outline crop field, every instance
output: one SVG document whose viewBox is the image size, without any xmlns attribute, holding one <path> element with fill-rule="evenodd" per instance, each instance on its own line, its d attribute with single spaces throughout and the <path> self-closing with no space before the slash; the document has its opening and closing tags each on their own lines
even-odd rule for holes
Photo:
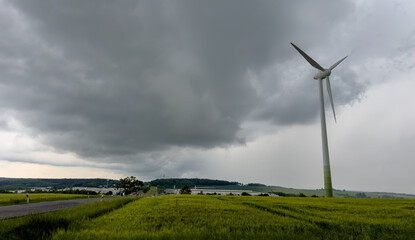
<svg viewBox="0 0 415 240">
<path fill-rule="evenodd" d="M 30 203 L 32 203 L 48 201 L 65 200 L 83 198 L 88 198 L 88 195 L 70 194 L 45 193 L 32 193 L 30 194 L 29 195 Z M 21 194 L 0 194 L 0 206 L 19 204 L 27 203 L 26 196 L 25 192 Z M 90 196 L 93 197 L 98 197 L 98 195 L 96 196 Z"/>
<path fill-rule="evenodd" d="M 121 208 L 85 222 L 81 226 L 67 229 L 59 229 L 52 234 L 51 239 L 411 239 L 415 239 L 415 200 L 390 199 L 304 198 L 247 197 L 227 196 L 170 195 L 166 196 L 139 199 Z"/>
</svg>

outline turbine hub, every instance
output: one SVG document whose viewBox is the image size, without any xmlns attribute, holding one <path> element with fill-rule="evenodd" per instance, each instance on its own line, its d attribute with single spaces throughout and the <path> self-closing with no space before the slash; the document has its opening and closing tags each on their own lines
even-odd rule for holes
<svg viewBox="0 0 415 240">
<path fill-rule="evenodd" d="M 313 78 L 317 80 L 318 79 L 323 79 L 327 77 L 328 76 L 330 76 L 331 72 L 331 70 L 330 69 L 326 69 L 323 71 L 319 71 Z"/>
</svg>

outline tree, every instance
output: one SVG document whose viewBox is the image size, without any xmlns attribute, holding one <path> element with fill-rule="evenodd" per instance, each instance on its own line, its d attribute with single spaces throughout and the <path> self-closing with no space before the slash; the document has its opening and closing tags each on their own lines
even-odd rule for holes
<svg viewBox="0 0 415 240">
<path fill-rule="evenodd" d="M 133 176 L 129 177 L 127 177 L 123 179 L 120 179 L 120 182 L 115 185 L 117 189 L 118 188 L 123 188 L 126 195 L 127 194 L 134 192 L 137 192 L 142 189 L 144 185 L 143 182 L 137 179 Z"/>
<path fill-rule="evenodd" d="M 368 198 L 364 192 L 360 192 L 362 193 L 356 193 L 356 198 Z"/>
<path fill-rule="evenodd" d="M 150 189 L 150 187 L 148 186 L 143 188 L 143 193 L 147 193 Z"/>
<path fill-rule="evenodd" d="M 191 194 L 191 190 L 189 186 L 187 185 L 185 185 L 181 188 L 180 193 L 181 194 Z"/>
</svg>

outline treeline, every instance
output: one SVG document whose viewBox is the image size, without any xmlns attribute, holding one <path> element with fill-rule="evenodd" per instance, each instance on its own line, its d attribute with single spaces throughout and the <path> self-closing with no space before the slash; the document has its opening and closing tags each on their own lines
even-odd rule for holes
<svg viewBox="0 0 415 240">
<path fill-rule="evenodd" d="M 268 187 L 264 184 L 258 183 L 249 183 L 245 186 L 256 187 Z"/>
<path fill-rule="evenodd" d="M 95 191 L 87 190 L 81 190 L 77 189 L 73 190 L 74 189 L 60 190 L 53 189 L 45 190 L 38 189 L 34 190 L 28 190 L 24 193 L 51 193 L 68 194 L 72 194 L 91 195 L 98 195 L 99 193 Z M 2 189 L 0 189 L 0 193 L 15 193 L 14 191 L 10 191 Z M 112 195 L 112 191 L 108 191 L 110 192 L 106 192 L 105 195 Z"/>
<path fill-rule="evenodd" d="M 119 180 L 96 179 L 52 179 L 18 178 L 0 178 L 0 189 L 9 190 L 11 191 L 25 189 L 33 187 L 50 187 L 55 189 L 59 189 L 77 187 L 101 187 L 105 186 L 112 187 L 114 184 L 119 182 Z"/>
<path fill-rule="evenodd" d="M 119 180 L 95 179 L 54 179 L 20 178 L 0 178 L 0 189 L 8 190 L 9 191 L 22 190 L 35 187 L 49 187 L 54 189 L 58 189 L 78 187 L 103 187 L 108 185 L 108 187 L 113 187 L 115 183 L 119 183 Z M 213 186 L 236 185 L 240 185 L 240 182 L 233 182 L 222 180 L 203 179 L 195 178 L 171 178 L 169 179 L 157 179 L 146 183 L 146 185 L 163 187 L 166 188 L 171 188 L 175 186 L 179 188 L 185 185 L 192 186 Z"/>
<path fill-rule="evenodd" d="M 60 190 L 52 189 L 48 191 L 45 191 L 37 189 L 33 191 L 30 190 L 26 192 L 31 193 L 53 193 L 70 194 L 75 194 L 92 195 L 98 195 L 99 193 L 95 191 L 87 190 L 82 189 L 82 190 L 77 189 L 73 190 L 74 189 Z M 112 194 L 112 193 L 110 190 L 109 192 Z"/>
<path fill-rule="evenodd" d="M 234 185 L 238 185 L 241 183 L 235 182 L 231 182 L 223 180 L 202 179 L 196 178 L 172 178 L 168 179 L 159 179 L 153 180 L 149 182 L 149 185 L 167 188 L 172 188 L 176 185 L 176 188 L 180 188 L 185 185 L 192 187 L 197 186 L 217 186 Z"/>
</svg>

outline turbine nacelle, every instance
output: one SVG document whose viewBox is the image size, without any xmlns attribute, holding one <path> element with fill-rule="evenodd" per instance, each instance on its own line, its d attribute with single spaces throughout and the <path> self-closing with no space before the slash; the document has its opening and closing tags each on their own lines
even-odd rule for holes
<svg viewBox="0 0 415 240">
<path fill-rule="evenodd" d="M 316 80 L 321 79 L 323 79 L 329 76 L 330 76 L 331 72 L 331 70 L 330 69 L 326 69 L 323 71 L 320 70 L 317 74 L 314 75 L 316 76 L 312 77 Z"/>
</svg>

